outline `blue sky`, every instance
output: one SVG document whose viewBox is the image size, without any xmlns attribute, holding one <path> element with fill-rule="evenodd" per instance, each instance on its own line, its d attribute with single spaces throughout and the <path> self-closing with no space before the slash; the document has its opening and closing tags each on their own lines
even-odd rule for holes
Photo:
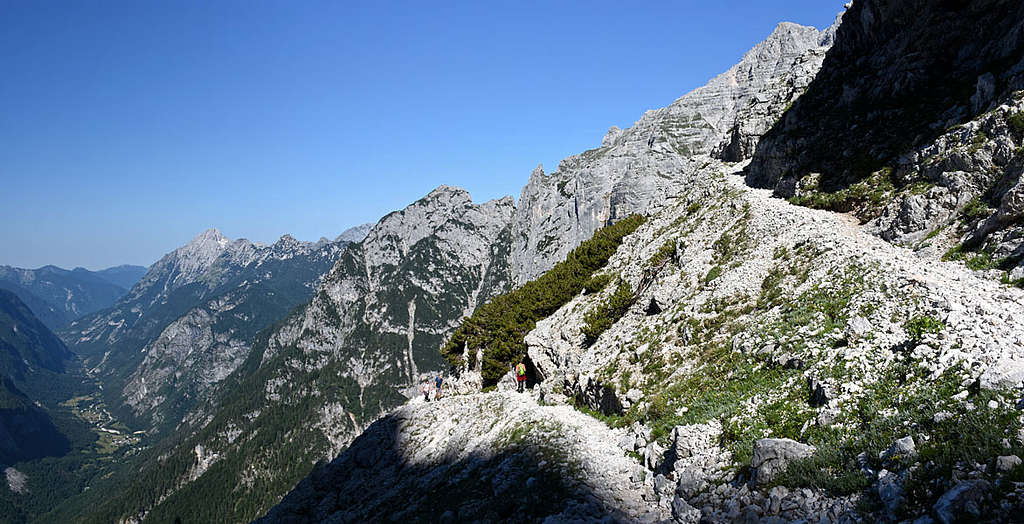
<svg viewBox="0 0 1024 524">
<path fill-rule="evenodd" d="M 842 1 L 518 2 L 500 3 L 292 1 L 12 1 L 0 4 L 0 181 L 0 264 L 35 267 L 46 264 L 98 268 L 125 263 L 147 265 L 208 227 L 217 227 L 229 237 L 272 242 L 286 232 L 300 239 L 332 238 L 351 225 L 374 221 L 445 183 L 467 188 L 477 202 L 519 192 L 538 162 L 551 172 L 561 158 L 597 146 L 609 126 L 629 127 L 645 110 L 661 107 L 728 68 L 783 20 L 825 28 L 842 8 Z"/>
</svg>

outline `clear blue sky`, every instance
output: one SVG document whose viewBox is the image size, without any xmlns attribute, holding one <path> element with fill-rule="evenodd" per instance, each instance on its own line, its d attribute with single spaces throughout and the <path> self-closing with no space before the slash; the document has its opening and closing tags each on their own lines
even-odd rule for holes
<svg viewBox="0 0 1024 524">
<path fill-rule="evenodd" d="M 411 202 L 443 183 L 467 188 L 478 202 L 519 192 L 538 162 L 551 172 L 561 158 L 597 146 L 609 126 L 629 127 L 645 110 L 661 107 L 728 68 L 783 20 L 825 28 L 842 8 L 842 1 L 521 2 L 495 7 L 492 2 L 204 1 L 81 1 L 13 0 L 0 3 L 0 188 L 0 263 L 30 268 L 46 264 L 96 269 L 123 263 L 147 265 L 208 227 L 218 227 L 229 237 L 272 242 L 285 232 L 301 239 L 332 238 L 349 226 L 372 221 Z"/>
</svg>

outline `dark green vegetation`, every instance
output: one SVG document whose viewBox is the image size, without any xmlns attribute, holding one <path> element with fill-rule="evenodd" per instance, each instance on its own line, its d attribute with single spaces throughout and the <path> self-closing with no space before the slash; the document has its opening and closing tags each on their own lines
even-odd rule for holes
<svg viewBox="0 0 1024 524">
<path fill-rule="evenodd" d="M 0 479 L 0 520 L 7 522 L 26 522 L 44 513 L 56 503 L 81 491 L 88 481 L 105 471 L 104 463 L 97 461 L 97 436 L 86 423 L 59 402 L 64 399 L 92 388 L 85 377 L 78 376 L 73 356 L 56 336 L 34 316 L 27 306 L 12 293 L 0 289 L 0 467 L 12 466 L 27 476 L 27 493 L 15 493 L 8 489 L 4 479 Z"/>
<path fill-rule="evenodd" d="M 670 239 L 663 244 L 653 256 L 650 262 L 651 266 L 655 267 L 659 267 L 671 261 L 675 258 L 675 254 L 677 246 L 677 239 Z"/>
<path fill-rule="evenodd" d="M 960 219 L 966 223 L 972 223 L 980 219 L 988 216 L 989 210 L 987 206 L 979 197 L 975 197 L 961 210 Z"/>
<path fill-rule="evenodd" d="M 790 202 L 796 205 L 838 212 L 848 212 L 855 211 L 864 219 L 875 216 L 881 207 L 885 205 L 900 188 L 895 185 L 892 168 L 885 167 L 862 180 L 840 190 L 830 191 L 823 190 L 815 183 L 802 188 L 798 194 L 790 198 Z"/>
<path fill-rule="evenodd" d="M 1017 112 L 1010 115 L 1007 119 L 1008 123 L 1012 129 L 1018 133 L 1024 133 L 1024 112 Z"/>
<path fill-rule="evenodd" d="M 931 316 L 925 315 L 920 315 L 909 320 L 905 325 L 906 330 L 911 342 L 916 343 L 920 343 L 926 334 L 937 334 L 943 331 L 946 327 L 942 321 Z"/>
<path fill-rule="evenodd" d="M 567 255 L 566 259 L 538 278 L 513 291 L 496 297 L 478 309 L 458 327 L 441 350 L 452 365 L 460 366 L 467 358 L 471 366 L 476 366 L 476 350 L 483 348 L 481 369 L 486 385 L 492 385 L 509 370 L 512 365 L 525 355 L 526 347 L 522 338 L 542 319 L 550 315 L 586 288 L 592 292 L 604 286 L 590 280 L 593 274 L 605 266 L 624 238 L 647 220 L 643 216 L 634 215 L 597 231 L 590 240 L 584 242 Z"/>
<path fill-rule="evenodd" d="M 633 289 L 628 282 L 620 281 L 614 292 L 605 300 L 586 313 L 582 330 L 587 345 L 593 344 L 597 339 L 615 323 L 622 318 L 635 301 Z"/>
<path fill-rule="evenodd" d="M 593 276 L 584 283 L 583 292 L 588 295 L 594 294 L 603 291 L 612 280 L 614 278 L 609 274 L 598 274 Z"/>
</svg>

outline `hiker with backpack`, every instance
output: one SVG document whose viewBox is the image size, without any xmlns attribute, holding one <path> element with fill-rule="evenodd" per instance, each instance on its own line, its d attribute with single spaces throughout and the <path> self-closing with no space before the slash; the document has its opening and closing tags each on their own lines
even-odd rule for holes
<svg viewBox="0 0 1024 524">
<path fill-rule="evenodd" d="M 521 360 L 514 368 L 517 384 L 517 391 L 521 393 L 524 392 L 526 381 L 526 366 Z"/>
<path fill-rule="evenodd" d="M 441 399 L 443 381 L 442 374 L 439 373 L 435 379 L 436 401 Z"/>
</svg>

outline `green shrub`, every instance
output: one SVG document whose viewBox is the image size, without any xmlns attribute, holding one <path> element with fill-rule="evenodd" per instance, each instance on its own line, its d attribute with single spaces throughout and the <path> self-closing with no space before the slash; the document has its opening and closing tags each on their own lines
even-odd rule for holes
<svg viewBox="0 0 1024 524">
<path fill-rule="evenodd" d="M 1016 112 L 1010 115 L 1007 119 L 1008 123 L 1012 129 L 1019 133 L 1024 133 L 1024 111 Z"/>
<path fill-rule="evenodd" d="M 703 282 L 706 284 L 718 278 L 722 274 L 723 270 L 722 266 L 716 265 L 707 273 L 703 279 Z"/>
<path fill-rule="evenodd" d="M 646 221 L 643 216 L 633 215 L 595 232 L 593 236 L 568 254 L 566 258 L 540 277 L 512 291 L 496 297 L 479 308 L 456 329 L 440 351 L 452 365 L 461 365 L 467 358 L 471 366 L 476 366 L 475 358 L 478 349 L 482 349 L 483 360 L 480 364 L 485 386 L 492 385 L 509 370 L 511 366 L 526 354 L 526 346 L 522 338 L 535 327 L 536 322 L 550 315 L 580 293 L 588 283 L 595 290 L 601 280 L 591 281 L 591 277 L 606 265 L 625 237 Z"/>
<path fill-rule="evenodd" d="M 612 276 L 608 274 L 601 274 L 590 277 L 584 284 L 583 289 L 584 293 L 588 295 L 597 293 L 603 290 L 612 280 Z"/>
<path fill-rule="evenodd" d="M 674 260 L 677 246 L 677 239 L 672 239 L 665 242 L 652 257 L 650 263 L 654 267 L 658 267 L 670 261 Z"/>
<path fill-rule="evenodd" d="M 895 185 L 893 181 L 893 168 L 886 167 L 872 174 L 866 178 L 844 189 L 830 193 L 814 189 L 792 197 L 789 201 L 795 205 L 839 212 L 847 212 L 867 208 L 878 208 L 887 201 L 889 197 L 895 189 Z"/>
<path fill-rule="evenodd" d="M 616 322 L 623 317 L 635 300 L 631 286 L 628 282 L 620 281 L 618 286 L 606 302 L 600 304 L 585 314 L 582 332 L 585 338 L 585 342 L 588 346 L 595 341 Z"/>
<path fill-rule="evenodd" d="M 927 315 L 921 315 L 913 318 L 905 323 L 904 327 L 910 339 L 915 342 L 920 342 L 926 334 L 937 334 L 944 330 L 947 326 L 942 321 Z"/>
</svg>

